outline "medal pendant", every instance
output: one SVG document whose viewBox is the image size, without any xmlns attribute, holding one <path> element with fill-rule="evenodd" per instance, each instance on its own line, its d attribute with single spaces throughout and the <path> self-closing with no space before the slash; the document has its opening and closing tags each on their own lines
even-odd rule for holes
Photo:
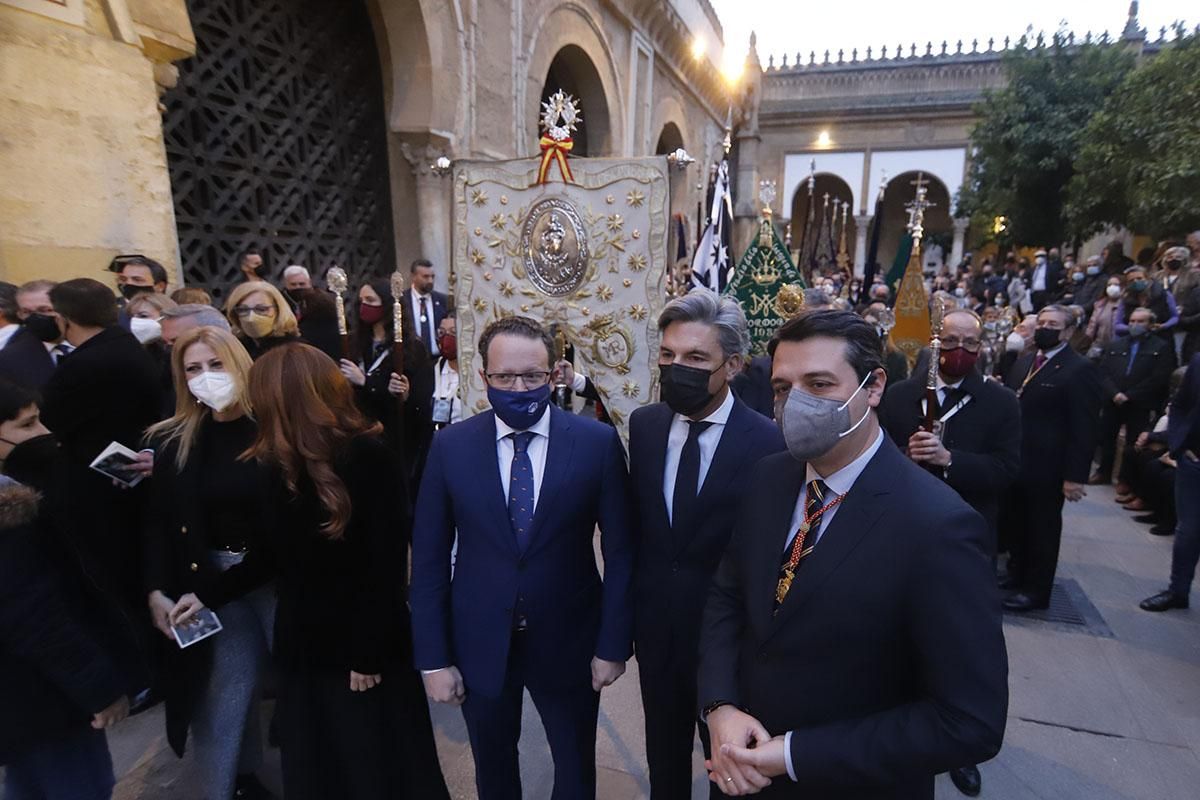
<svg viewBox="0 0 1200 800">
<path fill-rule="evenodd" d="M 793 570 L 789 568 L 785 568 L 783 577 L 781 577 L 778 583 L 776 597 L 776 602 L 781 605 L 789 590 L 795 574 Z"/>
</svg>

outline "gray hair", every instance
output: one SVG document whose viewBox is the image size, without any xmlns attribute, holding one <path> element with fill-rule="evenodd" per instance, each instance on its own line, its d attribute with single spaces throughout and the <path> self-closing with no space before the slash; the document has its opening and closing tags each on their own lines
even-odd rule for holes
<svg viewBox="0 0 1200 800">
<path fill-rule="evenodd" d="M 304 266 L 298 265 L 290 265 L 283 270 L 282 277 L 285 279 L 294 275 L 302 275 L 306 278 L 311 278 L 309 271 Z"/>
<path fill-rule="evenodd" d="M 1157 322 L 1157 316 L 1153 309 L 1143 306 L 1141 306 L 1134 309 L 1129 313 L 1128 318 L 1131 319 L 1133 315 L 1140 312 L 1144 312 L 1148 314 Z"/>
<path fill-rule="evenodd" d="M 191 317 L 195 317 L 198 326 L 207 326 L 216 327 L 226 331 L 232 331 L 229 322 L 221 312 L 212 306 L 203 304 L 185 304 L 165 310 L 161 313 L 163 319 L 177 319 Z"/>
<path fill-rule="evenodd" d="M 740 305 L 733 299 L 727 296 L 719 296 L 709 289 L 697 288 L 685 295 L 674 299 L 665 306 L 658 319 L 658 328 L 661 333 L 673 322 L 698 322 L 714 326 L 717 330 L 719 344 L 726 358 L 747 355 L 751 346 L 746 317 Z"/>
</svg>

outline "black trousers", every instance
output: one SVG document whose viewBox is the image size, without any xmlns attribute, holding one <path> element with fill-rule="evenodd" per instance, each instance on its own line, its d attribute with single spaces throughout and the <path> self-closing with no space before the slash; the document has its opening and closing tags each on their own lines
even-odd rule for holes
<svg viewBox="0 0 1200 800">
<path fill-rule="evenodd" d="M 306 669 L 281 671 L 277 705 L 277 730 L 281 750 L 284 793 L 287 800 L 423 800 L 448 800 L 449 794 L 440 768 L 423 684 L 417 672 L 409 667 L 383 673 L 383 683 L 365 692 L 351 692 L 348 673 Z"/>
<path fill-rule="evenodd" d="M 475 763 L 478 800 L 523 800 L 518 754 L 524 689 L 528 688 L 544 726 L 554 765 L 554 785 L 550 800 L 594 800 L 596 789 L 595 747 L 600 694 L 591 689 L 590 674 L 581 676 L 577 687 L 553 689 L 525 686 L 526 656 L 522 632 L 513 634 L 504 686 L 499 697 L 488 698 L 472 692 L 469 685 L 462 709 Z"/>
<path fill-rule="evenodd" d="M 1148 430 L 1150 426 L 1150 411 L 1127 402 L 1121 406 L 1109 401 L 1102 410 L 1100 424 L 1100 457 L 1097 473 L 1104 478 L 1111 478 L 1115 461 L 1118 435 L 1121 427 L 1126 426 L 1126 443 L 1133 444 L 1140 434 Z"/>
<path fill-rule="evenodd" d="M 1062 490 L 1062 482 L 1054 480 L 1023 481 L 1017 485 L 1014 495 L 1017 502 L 1016 511 L 1019 522 L 1014 528 L 1010 548 L 1016 567 L 1015 577 L 1024 591 L 1037 601 L 1045 602 L 1049 599 L 1057 567 L 1062 531 L 1062 512 L 1065 499 Z"/>
<path fill-rule="evenodd" d="M 645 720 L 647 758 L 649 770 L 651 800 L 690 800 L 692 796 L 692 759 L 695 735 L 698 730 L 706 757 L 711 753 L 707 726 L 699 722 L 697 708 L 697 667 L 695 658 L 685 659 L 666 653 L 664 659 L 653 659 L 654 667 L 639 662 L 639 675 Z M 710 786 L 710 797 L 723 797 L 715 786 Z M 639 647 L 639 656 L 644 648 Z"/>
</svg>

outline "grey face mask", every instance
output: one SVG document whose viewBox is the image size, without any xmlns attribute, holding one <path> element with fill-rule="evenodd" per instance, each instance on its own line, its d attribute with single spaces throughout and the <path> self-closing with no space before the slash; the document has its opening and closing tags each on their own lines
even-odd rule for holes
<svg viewBox="0 0 1200 800">
<path fill-rule="evenodd" d="M 844 437 L 850 434 L 864 422 L 870 412 L 869 406 L 858 421 L 852 424 L 848 406 L 854 398 L 871 379 L 874 373 L 869 373 L 851 396 L 844 401 L 815 396 L 797 388 L 792 388 L 788 394 L 776 402 L 775 415 L 789 451 L 794 458 L 802 462 L 807 462 L 828 452 Z"/>
</svg>

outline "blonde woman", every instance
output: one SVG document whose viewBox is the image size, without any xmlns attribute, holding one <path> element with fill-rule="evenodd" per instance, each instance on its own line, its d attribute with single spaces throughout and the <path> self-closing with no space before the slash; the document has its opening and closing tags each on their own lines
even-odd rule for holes
<svg viewBox="0 0 1200 800">
<path fill-rule="evenodd" d="M 257 429 L 250 413 L 247 390 L 251 359 L 242 344 L 230 333 L 211 326 L 186 331 L 173 345 L 171 362 L 176 398 L 175 414 L 146 432 L 155 451 L 153 505 L 144 532 L 146 591 L 155 626 L 172 642 L 164 680 L 168 742 L 182 757 L 190 728 L 207 798 L 258 797 L 262 790 L 254 775 L 262 760 L 261 728 L 258 715 L 260 677 L 269 657 L 275 609 L 274 589 L 266 586 L 215 609 L 224 629 L 217 635 L 182 650 L 177 647 L 167 616 L 179 596 L 202 591 L 259 546 L 263 528 L 257 462 L 239 458 L 256 439 Z"/>
<path fill-rule="evenodd" d="M 251 281 L 239 285 L 232 290 L 226 305 L 226 314 L 234 331 L 254 361 L 273 346 L 300 339 L 299 325 L 290 305 L 273 285 L 260 281 Z"/>
</svg>

